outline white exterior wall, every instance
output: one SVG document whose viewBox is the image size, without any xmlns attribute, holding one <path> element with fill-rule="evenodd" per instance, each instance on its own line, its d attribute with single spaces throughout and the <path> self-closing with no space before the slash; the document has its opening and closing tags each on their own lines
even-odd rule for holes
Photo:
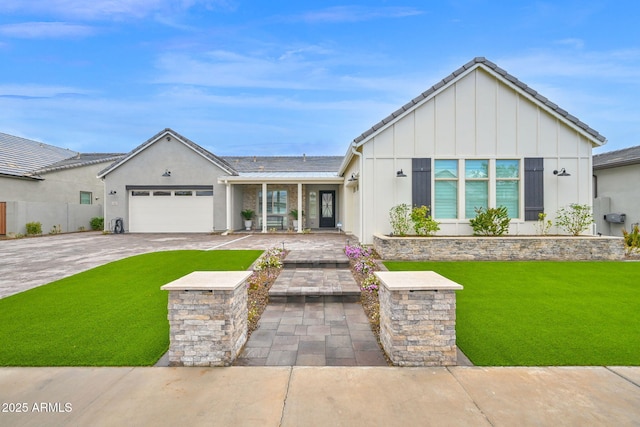
<svg viewBox="0 0 640 427">
<path fill-rule="evenodd" d="M 215 230 L 226 230 L 226 185 L 218 182 L 218 177 L 226 175 L 224 171 L 174 137 L 167 141 L 164 136 L 104 176 L 105 206 L 105 228 L 109 227 L 114 218 L 120 217 L 124 218 L 124 227 L 127 232 L 130 224 L 129 215 L 130 211 L 129 200 L 129 195 L 126 189 L 128 185 L 144 186 L 213 185 L 214 199 L 213 222 Z M 166 169 L 172 173 L 170 177 L 162 176 Z M 116 195 L 110 195 L 110 191 L 115 191 Z"/>
<path fill-rule="evenodd" d="M 534 221 L 524 221 L 524 159 L 528 157 L 544 157 L 544 207 L 549 219 L 554 220 L 557 209 L 575 203 L 591 205 L 591 142 L 557 116 L 482 69 L 477 68 L 360 143 L 358 149 L 363 153 L 365 173 L 361 177 L 364 196 L 363 243 L 370 243 L 374 233 L 388 234 L 391 230 L 389 222 L 389 209 L 400 203 L 412 204 L 411 158 L 452 159 L 489 159 L 491 168 L 496 159 L 520 159 L 520 217 L 512 220 L 510 234 L 535 234 Z M 440 220 L 440 235 L 468 235 L 473 232 L 466 219 L 460 218 L 456 220 Z M 459 216 L 464 216 L 464 191 L 459 191 Z M 570 177 L 556 177 L 552 171 L 565 167 Z M 459 186 L 464 182 L 464 163 L 460 161 Z M 495 196 L 489 187 L 489 207 L 495 207 Z M 402 168 L 407 178 L 396 178 L 396 172 Z M 434 182 L 432 178 L 432 204 L 434 197 Z M 345 182 L 349 175 L 345 173 Z"/>
<path fill-rule="evenodd" d="M 640 224 L 640 190 L 637 185 L 640 181 L 640 164 L 595 170 L 594 174 L 597 178 L 597 196 L 594 201 L 594 216 L 596 220 L 596 231 L 605 235 L 622 236 L 623 228 L 630 232 L 633 224 Z M 606 222 L 603 217 L 609 213 L 626 213 L 626 220 L 624 224 L 619 224 Z"/>
</svg>

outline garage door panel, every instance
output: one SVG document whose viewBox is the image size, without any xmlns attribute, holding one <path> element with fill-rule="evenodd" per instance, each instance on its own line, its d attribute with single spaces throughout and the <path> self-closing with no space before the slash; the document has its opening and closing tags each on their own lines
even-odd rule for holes
<svg viewBox="0 0 640 427">
<path fill-rule="evenodd" d="M 134 232 L 211 232 L 213 228 L 213 196 L 175 196 L 171 192 L 169 196 L 130 196 L 130 222 L 129 231 Z"/>
</svg>

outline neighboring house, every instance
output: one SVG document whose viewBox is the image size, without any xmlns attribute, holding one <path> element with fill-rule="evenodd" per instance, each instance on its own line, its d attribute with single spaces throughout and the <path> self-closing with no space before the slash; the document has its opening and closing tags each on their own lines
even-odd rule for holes
<svg viewBox="0 0 640 427">
<path fill-rule="evenodd" d="M 306 222 L 299 222 L 300 232 L 303 227 L 336 229 L 343 178 L 336 174 L 343 157 L 218 157 L 171 129 L 165 129 L 98 174 L 105 181 L 105 226 L 113 228 L 114 220 L 122 218 L 125 230 L 131 232 L 206 232 L 234 230 L 244 228 L 240 211 L 250 209 L 256 213 L 253 228 L 264 231 L 271 229 L 292 229 L 292 219 L 288 216 L 292 208 L 304 213 Z"/>
<path fill-rule="evenodd" d="M 623 228 L 630 232 L 633 226 L 640 223 L 640 146 L 599 154 L 593 157 L 594 216 L 596 223 L 596 231 L 605 235 L 621 236 Z"/>
<path fill-rule="evenodd" d="M 25 234 L 27 222 L 40 222 L 44 234 L 53 230 L 54 226 L 62 232 L 76 231 L 82 228 L 90 230 L 90 218 L 103 215 L 102 201 L 104 192 L 102 183 L 96 177 L 97 172 L 120 156 L 112 154 L 84 154 L 27 139 L 0 133 L 0 235 Z"/>
<path fill-rule="evenodd" d="M 344 183 L 354 191 L 344 191 L 346 211 L 344 229 L 353 232 L 364 243 L 371 243 L 373 233 L 390 233 L 389 211 L 393 206 L 403 203 L 429 206 L 434 217 L 440 224 L 440 235 L 472 235 L 469 219 L 474 217 L 476 208 L 506 206 L 511 218 L 510 234 L 535 234 L 534 226 L 540 213 L 546 213 L 548 219 L 554 220 L 558 209 L 573 203 L 592 205 L 592 148 L 606 143 L 604 137 L 514 77 L 484 58 L 475 58 L 355 139 L 349 148 L 339 171 L 339 175 L 353 179 Z"/>
</svg>

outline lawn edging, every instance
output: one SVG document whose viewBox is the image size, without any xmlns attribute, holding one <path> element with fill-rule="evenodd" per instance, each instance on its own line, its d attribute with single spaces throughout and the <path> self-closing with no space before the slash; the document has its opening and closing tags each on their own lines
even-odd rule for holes
<svg viewBox="0 0 640 427">
<path fill-rule="evenodd" d="M 457 261 L 479 260 L 511 261 L 542 260 L 582 261 L 599 260 L 625 260 L 624 240 L 620 237 L 604 236 L 513 236 L 493 237 L 471 236 L 393 237 L 380 234 L 374 234 L 373 246 L 382 259 L 408 260 Z"/>
</svg>

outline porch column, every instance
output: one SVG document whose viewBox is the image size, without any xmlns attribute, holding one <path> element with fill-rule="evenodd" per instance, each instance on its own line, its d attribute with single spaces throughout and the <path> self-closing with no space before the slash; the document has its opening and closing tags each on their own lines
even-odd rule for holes
<svg viewBox="0 0 640 427">
<path fill-rule="evenodd" d="M 261 212 L 262 218 L 262 231 L 263 233 L 267 233 L 268 229 L 267 228 L 267 183 L 265 182 L 266 183 L 262 183 L 262 214 Z"/>
<path fill-rule="evenodd" d="M 298 201 L 297 206 L 298 216 L 297 220 L 298 228 L 297 232 L 302 234 L 303 228 L 303 220 L 302 187 L 302 183 L 298 183 L 298 189 L 297 187 L 298 195 Z"/>
<path fill-rule="evenodd" d="M 231 184 L 227 182 L 226 185 L 226 230 L 231 232 L 232 228 L 232 203 L 231 188 Z"/>
</svg>

